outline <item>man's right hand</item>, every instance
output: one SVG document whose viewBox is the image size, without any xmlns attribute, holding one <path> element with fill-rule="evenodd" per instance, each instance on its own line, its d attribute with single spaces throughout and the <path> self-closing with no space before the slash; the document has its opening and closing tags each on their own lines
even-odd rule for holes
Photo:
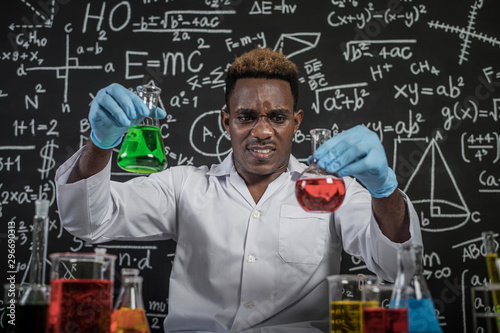
<svg viewBox="0 0 500 333">
<path fill-rule="evenodd" d="M 89 115 L 89 119 L 91 126 L 91 138 L 95 145 L 103 149 L 109 149 L 118 146 L 121 142 L 124 132 L 125 134 L 130 126 L 139 124 L 145 117 L 149 116 L 150 111 L 141 99 L 131 91 L 118 84 L 114 83 L 102 89 L 98 92 L 91 105 Z M 165 111 L 158 108 L 160 118 L 166 117 Z"/>
</svg>

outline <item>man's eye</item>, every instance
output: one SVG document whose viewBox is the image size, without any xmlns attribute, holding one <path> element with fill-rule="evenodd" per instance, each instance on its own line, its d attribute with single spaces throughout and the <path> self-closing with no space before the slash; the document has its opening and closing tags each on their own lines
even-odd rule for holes
<svg viewBox="0 0 500 333">
<path fill-rule="evenodd" d="M 244 122 L 254 121 L 253 120 L 254 118 L 252 116 L 248 115 L 240 115 L 239 117 L 238 115 L 238 120 Z"/>
<path fill-rule="evenodd" d="M 284 116 L 283 116 L 277 115 L 279 116 L 275 116 L 271 118 L 271 120 L 277 123 L 281 123 L 285 122 L 287 118 Z"/>
</svg>

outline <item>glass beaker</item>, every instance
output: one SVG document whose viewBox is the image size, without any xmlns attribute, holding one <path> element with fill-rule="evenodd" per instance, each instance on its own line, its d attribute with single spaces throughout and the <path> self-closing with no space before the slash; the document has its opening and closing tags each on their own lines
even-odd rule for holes
<svg viewBox="0 0 500 333">
<path fill-rule="evenodd" d="M 373 307 L 379 303 L 372 301 L 363 301 L 363 291 L 367 286 L 382 283 L 377 276 L 360 274 L 356 275 L 346 274 L 344 275 L 333 275 L 327 277 L 329 291 L 330 331 L 337 333 L 345 333 L 349 332 L 358 333 L 363 333 L 363 309 L 367 307 Z"/>
<path fill-rule="evenodd" d="M 303 171 L 296 182 L 296 196 L 299 203 L 304 210 L 308 211 L 323 212 L 328 213 L 336 211 L 343 201 L 345 194 L 345 185 L 343 179 L 333 174 L 328 173 L 317 166 L 317 161 L 314 159 L 309 167 Z M 312 155 L 320 145 L 331 138 L 331 130 L 319 128 L 310 130 L 312 147 Z"/>
<path fill-rule="evenodd" d="M 114 263 L 117 256 L 96 251 L 96 253 L 56 253 L 49 255 L 52 262 L 51 275 L 51 293 L 48 322 L 48 333 L 60 333 L 69 331 L 78 332 L 109 333 L 112 307 L 114 275 Z"/>
<path fill-rule="evenodd" d="M 157 114 L 157 108 L 159 97 L 161 90 L 159 87 L 152 85 L 141 85 L 136 88 L 138 96 L 140 97 L 150 110 L 150 116 L 143 119 L 139 125 L 134 125 L 130 127 L 125 137 L 116 161 L 120 167 L 126 171 L 131 172 L 148 174 L 164 170 L 167 166 L 167 162 L 164 145 Z"/>
<path fill-rule="evenodd" d="M 408 310 L 406 307 L 400 308 L 389 308 L 390 302 L 395 286 L 391 284 L 373 284 L 369 285 L 366 285 L 363 291 L 363 299 L 368 305 L 363 310 L 363 319 L 364 333 L 408 333 Z"/>
</svg>

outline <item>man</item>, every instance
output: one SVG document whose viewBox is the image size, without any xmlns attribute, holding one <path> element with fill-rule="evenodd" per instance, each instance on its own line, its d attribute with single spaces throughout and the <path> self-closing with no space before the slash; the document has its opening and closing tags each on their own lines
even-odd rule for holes
<svg viewBox="0 0 500 333">
<path fill-rule="evenodd" d="M 396 272 L 396 252 L 403 242 L 421 242 L 417 216 L 408 199 L 398 190 L 395 174 L 388 166 L 384 150 L 375 134 L 361 126 L 345 131 L 322 145 L 315 153 L 319 166 L 344 177 L 347 192 L 342 206 L 333 214 L 309 213 L 300 208 L 294 194 L 296 178 L 306 168 L 291 155 L 292 141 L 305 113 L 297 108 L 298 74 L 296 66 L 283 55 L 268 49 L 256 49 L 237 58 L 228 71 L 226 82 L 226 109 L 221 112 L 222 122 L 231 139 L 232 152 L 221 164 L 208 167 L 176 166 L 147 177 L 138 177 L 126 183 L 109 182 L 112 148 L 119 144 L 129 125 L 136 122 L 148 112 L 139 99 L 126 89 L 115 84 L 100 91 L 92 103 L 89 117 L 92 127 L 91 139 L 84 148 L 60 167 L 56 175 L 58 203 L 61 220 L 69 232 L 88 241 L 173 239 L 178 243 L 170 280 L 169 309 L 164 325 L 166 332 L 319 332 L 328 330 L 327 276 L 339 273 L 342 248 L 365 261 L 368 268 L 384 279 L 392 280 Z M 365 190 L 353 177 L 365 184 Z"/>
</svg>

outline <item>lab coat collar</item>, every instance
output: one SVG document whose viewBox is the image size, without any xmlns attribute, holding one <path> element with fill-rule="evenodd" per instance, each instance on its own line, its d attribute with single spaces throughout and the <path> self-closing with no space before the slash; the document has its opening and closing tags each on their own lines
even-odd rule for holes
<svg viewBox="0 0 500 333">
<path fill-rule="evenodd" d="M 209 176 L 225 176 L 237 172 L 233 160 L 233 154 L 232 152 L 219 164 L 212 165 L 211 169 L 208 173 Z M 288 164 L 287 171 L 293 175 L 295 173 L 300 174 L 306 167 L 306 165 L 301 163 L 292 155 L 290 155 L 289 163 Z"/>
</svg>

